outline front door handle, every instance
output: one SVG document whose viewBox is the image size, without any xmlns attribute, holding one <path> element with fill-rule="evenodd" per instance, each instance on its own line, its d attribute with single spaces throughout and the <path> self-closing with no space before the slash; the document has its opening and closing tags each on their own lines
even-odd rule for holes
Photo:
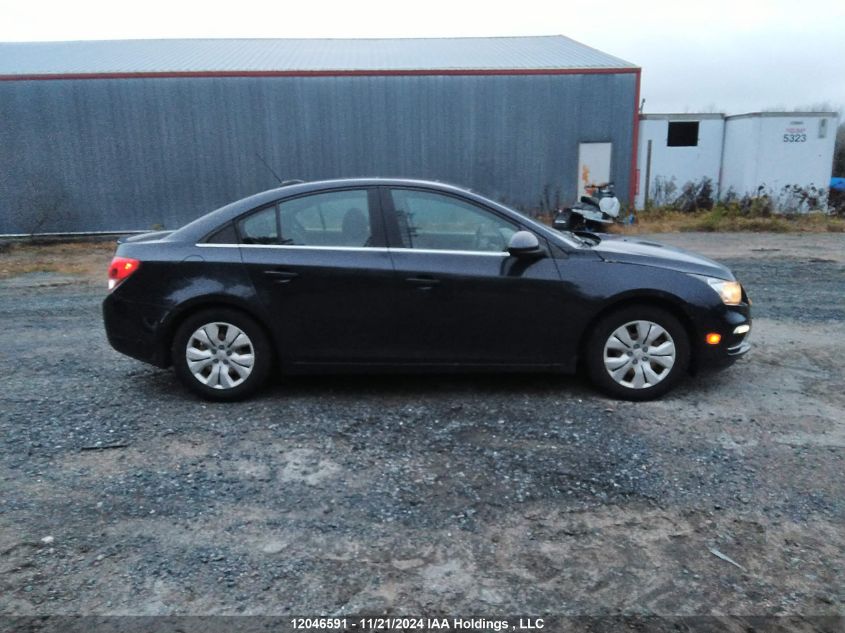
<svg viewBox="0 0 845 633">
<path fill-rule="evenodd" d="M 406 278 L 406 282 L 411 284 L 417 287 L 422 290 L 427 290 L 431 289 L 435 286 L 440 284 L 440 280 L 436 279 L 432 277 L 410 277 Z"/>
<path fill-rule="evenodd" d="M 282 284 L 286 284 L 299 276 L 299 273 L 281 270 L 265 270 L 262 274 L 272 279 L 275 283 Z"/>
</svg>

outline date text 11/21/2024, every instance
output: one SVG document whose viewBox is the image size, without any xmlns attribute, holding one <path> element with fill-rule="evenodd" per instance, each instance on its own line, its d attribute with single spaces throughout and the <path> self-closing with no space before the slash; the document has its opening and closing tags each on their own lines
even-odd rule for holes
<svg viewBox="0 0 845 633">
<path fill-rule="evenodd" d="M 334 618 L 326 617 L 297 617 L 290 620 L 293 629 L 303 631 L 334 631 L 353 630 L 382 631 L 398 630 L 441 631 L 456 630 L 477 631 L 538 630 L 543 629 L 545 624 L 543 618 L 518 618 L 515 622 L 507 619 L 468 618 L 420 617 L 385 617 Z"/>
</svg>

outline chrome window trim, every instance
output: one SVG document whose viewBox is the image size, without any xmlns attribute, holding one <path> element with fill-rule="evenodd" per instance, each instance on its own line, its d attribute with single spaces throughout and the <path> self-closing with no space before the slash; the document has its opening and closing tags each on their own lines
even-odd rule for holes
<svg viewBox="0 0 845 633">
<path fill-rule="evenodd" d="M 484 251 L 451 250 L 449 249 L 422 249 L 402 247 L 397 247 L 395 248 L 390 248 L 389 251 L 429 254 L 472 255 L 506 257 L 511 255 L 505 251 L 500 252 Z"/>
<path fill-rule="evenodd" d="M 358 247 L 336 246 L 302 245 L 251 244 L 232 244 L 198 243 L 194 246 L 206 248 L 254 248 L 277 249 L 339 251 L 364 252 L 401 252 L 429 254 L 472 255 L 503 257 L 511 256 L 507 251 L 498 252 L 437 249 L 418 249 L 401 247 L 397 248 L 383 247 Z"/>
<path fill-rule="evenodd" d="M 199 247 L 224 248 L 255 248 L 278 249 L 318 250 L 347 251 L 388 252 L 387 247 L 358 247 L 336 246 L 302 245 L 257 244 L 224 244 L 198 243 L 195 245 Z"/>
</svg>

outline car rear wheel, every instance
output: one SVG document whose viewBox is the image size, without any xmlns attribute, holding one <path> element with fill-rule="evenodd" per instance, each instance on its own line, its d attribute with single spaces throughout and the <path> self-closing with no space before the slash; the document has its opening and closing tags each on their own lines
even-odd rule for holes
<svg viewBox="0 0 845 633">
<path fill-rule="evenodd" d="M 632 400 L 646 400 L 658 397 L 672 388 L 684 374 L 689 364 L 690 350 L 688 337 L 684 328 L 675 316 L 664 310 L 648 306 L 631 306 L 608 315 L 598 323 L 587 344 L 586 351 L 586 362 L 591 379 L 602 390 L 614 397 Z"/>
<path fill-rule="evenodd" d="M 171 353 L 176 374 L 189 389 L 209 400 L 235 400 L 243 398 L 257 390 L 266 382 L 271 366 L 272 350 L 268 339 L 259 325 L 252 319 L 239 311 L 226 308 L 203 310 L 187 319 L 179 327 L 174 337 Z"/>
</svg>

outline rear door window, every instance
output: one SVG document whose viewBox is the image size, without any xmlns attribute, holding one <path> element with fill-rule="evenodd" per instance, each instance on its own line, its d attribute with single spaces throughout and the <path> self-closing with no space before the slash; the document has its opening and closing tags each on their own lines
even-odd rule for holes
<svg viewBox="0 0 845 633">
<path fill-rule="evenodd" d="M 328 247 L 374 247 L 374 222 L 371 215 L 368 189 L 357 189 L 325 192 L 286 200 L 250 214 L 237 223 L 241 244 L 253 244 Z"/>
<path fill-rule="evenodd" d="M 342 247 L 367 247 L 373 245 L 373 232 L 369 210 L 367 190 L 343 190 L 305 196 L 282 202 L 279 206 L 280 221 L 283 244 L 307 246 Z"/>
</svg>

